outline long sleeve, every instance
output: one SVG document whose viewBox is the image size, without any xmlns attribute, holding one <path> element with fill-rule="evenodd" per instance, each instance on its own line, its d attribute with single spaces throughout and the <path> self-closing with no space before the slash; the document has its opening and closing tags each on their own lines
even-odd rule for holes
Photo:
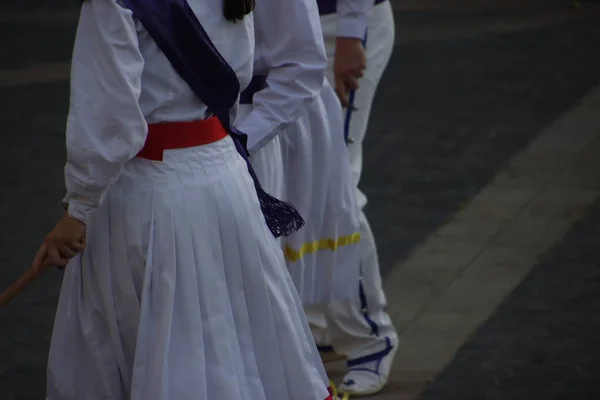
<svg viewBox="0 0 600 400">
<path fill-rule="evenodd" d="M 136 155 L 143 146 L 147 133 L 147 125 L 138 104 L 141 90 L 141 79 L 144 61 L 139 49 L 136 27 L 130 11 L 122 7 L 113 0 L 91 0 L 83 2 L 74 47 L 71 71 L 71 98 L 66 130 L 67 160 L 65 174 L 67 194 L 64 200 L 68 204 L 69 214 L 86 223 L 88 217 L 101 203 L 108 188 L 118 177 L 125 163 Z"/>
<path fill-rule="evenodd" d="M 262 0 L 254 12 L 255 29 L 260 60 L 268 70 L 267 81 L 268 87 L 254 94 L 252 111 L 248 116 L 236 124 L 237 128 L 248 135 L 248 150 L 253 153 L 271 140 L 283 127 L 298 120 L 302 114 L 319 93 L 323 85 L 327 61 L 317 6 L 315 0 Z"/>
<path fill-rule="evenodd" d="M 337 37 L 346 37 L 363 39 L 365 35 L 368 19 L 369 16 L 374 4 L 374 0 L 337 0 L 337 11 L 339 18 L 338 33 Z"/>
</svg>

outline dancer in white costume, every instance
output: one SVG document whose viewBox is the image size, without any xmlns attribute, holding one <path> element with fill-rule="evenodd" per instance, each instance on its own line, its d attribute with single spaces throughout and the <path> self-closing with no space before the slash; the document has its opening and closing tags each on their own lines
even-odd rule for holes
<svg viewBox="0 0 600 400">
<path fill-rule="evenodd" d="M 327 61 L 317 6 L 313 0 L 262 0 L 254 12 L 256 44 L 254 63 L 254 78 L 241 95 L 237 126 L 239 130 L 248 135 L 248 147 L 255 170 L 266 190 L 273 195 L 281 196 L 297 205 L 297 200 L 286 195 L 284 175 L 289 171 L 283 169 L 281 138 L 285 141 L 286 151 L 290 142 L 298 143 L 294 147 L 299 148 L 306 135 L 300 129 L 300 119 L 307 119 L 307 110 L 321 111 L 319 107 L 314 107 L 315 98 L 319 96 L 325 81 L 325 72 Z M 325 274 L 319 280 L 319 289 L 302 278 L 306 275 L 300 265 L 293 264 L 290 269 L 296 286 L 300 291 L 302 302 L 311 304 L 332 298 L 334 291 L 337 295 L 343 282 L 333 281 Z M 337 179 L 335 183 L 339 186 L 340 181 L 346 182 L 347 199 L 354 200 L 351 174 L 346 174 L 346 180 Z M 288 176 L 290 187 L 310 195 L 313 191 Z M 300 211 L 308 220 L 308 229 L 312 230 L 314 223 L 308 207 L 300 207 Z M 333 146 L 322 146 L 321 154 L 334 153 L 326 158 L 336 160 L 340 157 L 332 150 Z M 353 218 L 355 225 L 349 229 L 355 232 L 358 228 L 358 206 L 353 202 L 354 211 Z M 323 129 L 310 133 L 323 136 L 325 142 L 329 141 L 329 130 Z M 345 161 L 334 171 L 349 171 L 349 160 L 346 154 Z M 339 120 L 339 144 L 343 143 L 343 126 Z M 330 215 L 340 218 L 345 216 L 338 212 Z M 328 379 L 323 368 L 323 379 L 326 384 Z M 337 200 L 341 194 L 330 201 L 337 205 Z M 296 236 L 305 237 L 305 232 L 298 232 Z M 305 155 L 312 157 L 310 147 Z M 354 274 L 358 277 L 358 262 Z M 317 362 L 322 362 L 316 352 Z M 286 243 L 291 239 L 285 238 Z"/>
<path fill-rule="evenodd" d="M 327 78 L 336 86 L 338 95 L 347 106 L 345 112 L 345 129 L 352 168 L 354 174 L 359 205 L 362 211 L 367 201 L 365 195 L 357 188 L 362 168 L 362 145 L 373 99 L 377 86 L 391 55 L 394 42 L 394 22 L 390 2 L 386 0 L 376 0 L 369 16 L 366 12 L 365 0 L 318 0 L 329 63 Z M 361 211 L 361 279 L 356 300 L 351 302 L 335 301 L 325 308 L 306 310 L 320 350 L 324 352 L 333 351 L 346 357 L 349 370 L 338 389 L 356 395 L 365 395 L 377 393 L 385 386 L 398 344 L 397 333 L 386 310 L 386 299 L 383 291 L 375 242 L 365 214 Z M 366 51 L 366 69 L 361 71 L 363 59 L 361 41 Z"/>
<path fill-rule="evenodd" d="M 49 355 L 47 400 L 321 400 L 331 398 L 322 376 L 322 366 L 315 362 L 316 349 L 295 290 L 285 269 L 283 256 L 261 213 L 261 208 L 248 166 L 218 117 L 211 117 L 205 105 L 190 88 L 159 49 L 143 18 L 138 21 L 122 4 L 159 8 L 159 12 L 145 12 L 156 25 L 155 34 L 182 29 L 174 38 L 189 37 L 191 30 L 173 22 L 190 22 L 190 13 L 200 21 L 222 56 L 189 52 L 181 54 L 198 56 L 192 74 L 217 74 L 221 71 L 202 70 L 202 65 L 226 65 L 229 82 L 208 83 L 220 88 L 244 87 L 251 79 L 254 40 L 252 18 L 239 11 L 237 23 L 224 20 L 221 0 L 189 0 L 191 9 L 184 0 L 91 0 L 83 2 L 74 50 L 71 77 L 71 98 L 67 129 L 68 159 L 65 170 L 68 211 L 47 237 L 34 260 L 34 267 L 66 266 Z M 237 88 L 233 95 L 231 117 L 235 117 Z"/>
<path fill-rule="evenodd" d="M 252 164 L 265 190 L 273 196 L 280 198 L 284 195 L 284 173 L 281 153 L 280 134 L 299 119 L 320 92 L 325 76 L 327 61 L 317 7 L 313 0 L 262 0 L 253 13 L 256 42 L 254 61 L 254 79 L 241 95 L 236 127 L 248 136 L 247 148 L 251 155 Z"/>
<path fill-rule="evenodd" d="M 358 251 L 359 231 L 358 210 L 349 160 L 343 137 L 343 124 L 340 105 L 331 87 L 325 80 L 326 58 L 317 6 L 313 1 L 299 2 L 265 2 L 255 9 L 255 29 L 257 40 L 255 59 L 255 76 L 247 89 L 242 93 L 238 128 L 249 136 L 248 145 L 257 173 L 264 181 L 271 182 L 272 195 L 284 189 L 284 198 L 296 206 L 306 221 L 305 228 L 283 239 L 288 267 L 303 303 L 307 305 L 330 301 L 334 298 L 347 298 L 354 295 L 359 273 Z M 246 122 L 253 124 L 248 130 Z"/>
</svg>

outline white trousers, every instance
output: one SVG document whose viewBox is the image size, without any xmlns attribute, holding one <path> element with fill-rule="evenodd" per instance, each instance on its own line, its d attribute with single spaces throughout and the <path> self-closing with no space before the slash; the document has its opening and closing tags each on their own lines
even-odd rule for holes
<svg viewBox="0 0 600 400">
<path fill-rule="evenodd" d="M 384 350 L 388 343 L 386 339 L 396 339 L 396 332 L 389 316 L 385 311 L 386 299 L 383 290 L 375 241 L 365 213 L 361 211 L 360 220 L 361 242 L 361 265 L 362 277 L 357 289 L 358 296 L 351 301 L 335 301 L 328 305 L 305 309 L 316 340 L 319 345 L 332 345 L 336 352 L 353 359 Z M 354 141 L 348 145 L 352 170 L 356 181 L 358 201 L 361 210 L 367 203 L 366 196 L 357 188 L 362 170 L 362 148 L 372 104 L 377 86 L 388 63 L 393 49 L 395 33 L 393 14 L 390 3 L 386 1 L 375 6 L 369 18 L 366 42 L 367 66 L 359 88 L 352 96 L 353 104 L 358 108 L 357 112 L 346 110 L 345 120 L 348 137 Z M 327 77 L 333 84 L 333 64 L 338 20 L 336 14 L 321 16 L 323 32 L 329 61 Z"/>
</svg>

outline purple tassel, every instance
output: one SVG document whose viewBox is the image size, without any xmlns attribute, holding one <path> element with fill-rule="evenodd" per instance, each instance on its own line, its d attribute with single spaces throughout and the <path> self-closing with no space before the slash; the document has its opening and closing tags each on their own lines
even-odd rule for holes
<svg viewBox="0 0 600 400">
<path fill-rule="evenodd" d="M 243 143 L 246 135 L 232 128 L 231 137 L 233 138 L 237 151 L 245 160 L 247 164 L 249 172 L 253 180 L 259 201 L 261 210 L 270 231 L 276 238 L 288 236 L 304 227 L 305 221 L 297 210 L 293 204 L 278 199 L 265 192 L 261 186 L 248 157 L 248 153 Z"/>
<path fill-rule="evenodd" d="M 280 200 L 270 195 L 263 190 L 259 185 L 256 189 L 261 209 L 267 225 L 272 234 L 277 238 L 284 236 L 288 236 L 304 227 L 305 222 L 293 204 Z M 248 164 L 250 169 L 252 165 Z M 255 179 L 255 187 L 257 181 Z"/>
</svg>

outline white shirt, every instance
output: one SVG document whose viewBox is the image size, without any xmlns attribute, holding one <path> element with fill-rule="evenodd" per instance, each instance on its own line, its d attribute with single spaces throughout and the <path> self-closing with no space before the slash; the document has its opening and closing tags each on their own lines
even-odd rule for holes
<svg viewBox="0 0 600 400">
<path fill-rule="evenodd" d="M 296 122 L 320 92 L 325 78 L 327 60 L 317 5 L 314 0 L 259 0 L 254 11 L 254 19 L 256 39 L 256 47 L 254 68 L 256 75 L 267 75 L 268 87 L 254 95 L 252 111 L 248 116 L 236 124 L 237 128 L 248 135 L 248 149 L 251 155 L 267 143 L 287 125 Z"/>
<path fill-rule="evenodd" d="M 363 39 L 365 35 L 367 26 L 368 18 L 374 5 L 374 0 L 337 0 L 337 14 L 339 19 L 338 26 L 338 37 L 346 37 Z"/>
<path fill-rule="evenodd" d="M 71 71 L 71 99 L 66 131 L 67 153 L 65 175 L 69 213 L 86 223 L 88 217 L 100 204 L 109 187 L 118 177 L 125 163 L 136 156 L 143 146 L 147 135 L 147 123 L 204 119 L 206 108 L 177 73 L 139 22 L 134 20 L 130 11 L 122 7 L 114 0 L 93 0 L 83 2 L 74 47 Z M 254 44 L 254 29 L 251 15 L 235 24 L 226 21 L 222 15 L 222 0 L 189 0 L 190 5 L 217 48 L 236 72 L 242 88 L 247 87 L 252 75 Z M 234 108 L 232 118 L 236 117 Z"/>
</svg>

